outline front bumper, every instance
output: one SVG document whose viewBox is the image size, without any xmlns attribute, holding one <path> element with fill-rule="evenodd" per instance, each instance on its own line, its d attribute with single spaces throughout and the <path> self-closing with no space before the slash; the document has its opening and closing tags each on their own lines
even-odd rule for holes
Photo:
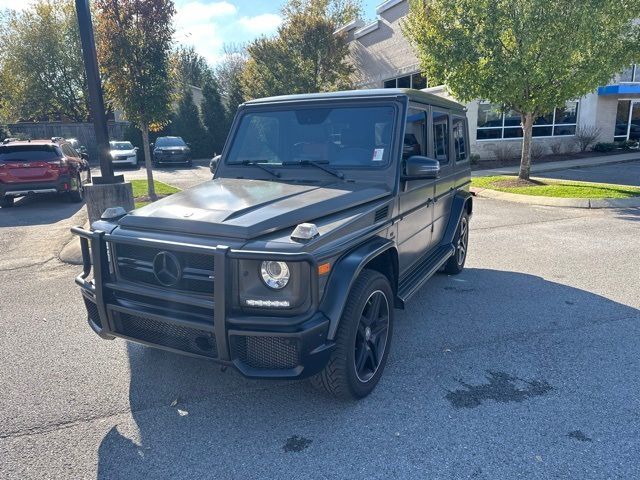
<svg viewBox="0 0 640 480">
<path fill-rule="evenodd" d="M 154 154 L 155 162 L 159 164 L 162 163 L 170 164 L 175 163 L 188 163 L 191 159 L 190 154 L 182 153 L 178 154 Z"/>
<path fill-rule="evenodd" d="M 135 157 L 117 158 L 113 158 L 111 163 L 115 166 L 119 166 L 123 165 L 130 166 L 137 166 L 138 162 L 137 157 L 133 156 Z"/>
<path fill-rule="evenodd" d="M 72 232 L 80 237 L 84 271 L 76 278 L 86 307 L 90 326 L 101 337 L 107 339 L 117 337 L 182 354 L 208 359 L 235 368 L 245 376 L 255 378 L 303 378 L 315 374 L 324 368 L 334 344 L 326 339 L 330 320 L 321 312 L 299 317 L 282 317 L 276 322 L 263 321 L 260 317 L 242 317 L 232 308 L 227 279 L 231 260 L 241 258 L 254 258 L 258 253 L 232 250 L 224 246 L 213 247 L 179 244 L 166 245 L 168 249 L 179 249 L 185 252 L 214 256 L 216 279 L 211 297 L 180 292 L 169 292 L 164 289 L 121 280 L 111 270 L 107 250 L 107 243 L 122 242 L 145 246 L 144 240 L 115 236 L 99 231 L 92 232 L 74 226 Z M 295 255 L 299 254 L 270 254 L 270 258 Z M 313 299 L 312 304 L 317 306 L 317 299 Z M 304 254 L 306 260 L 313 261 Z"/>
</svg>

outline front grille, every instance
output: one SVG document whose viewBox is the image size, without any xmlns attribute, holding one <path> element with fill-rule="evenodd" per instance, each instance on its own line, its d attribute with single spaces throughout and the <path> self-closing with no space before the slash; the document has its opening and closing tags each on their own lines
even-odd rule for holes
<svg viewBox="0 0 640 480">
<path fill-rule="evenodd" d="M 257 369 L 290 369 L 294 368 L 299 364 L 297 340 L 285 337 L 267 336 L 233 336 L 232 340 L 234 356 L 247 366 Z"/>
<path fill-rule="evenodd" d="M 156 248 L 125 244 L 116 244 L 114 247 L 118 270 L 119 278 L 138 283 L 143 283 L 163 287 L 154 274 L 153 262 L 157 254 L 166 250 Z M 207 294 L 212 296 L 214 291 L 214 256 L 205 254 L 180 252 L 173 251 L 172 253 L 178 259 L 182 272 L 180 280 L 174 285 L 170 287 L 164 287 L 174 290 Z"/>
<path fill-rule="evenodd" d="M 217 358 L 217 350 L 215 336 L 211 331 L 178 325 L 154 319 L 141 315 L 135 315 L 119 312 L 113 312 L 115 331 L 122 335 L 150 343 L 212 358 Z"/>
<path fill-rule="evenodd" d="M 102 329 L 102 326 L 98 311 L 97 305 L 93 302 L 87 298 L 83 296 L 84 301 L 86 309 L 87 310 L 89 319 L 96 325 Z"/>
</svg>

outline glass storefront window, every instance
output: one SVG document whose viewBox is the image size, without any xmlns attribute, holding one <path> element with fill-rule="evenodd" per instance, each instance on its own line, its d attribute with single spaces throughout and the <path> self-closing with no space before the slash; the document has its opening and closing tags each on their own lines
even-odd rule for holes
<svg viewBox="0 0 640 480">
<path fill-rule="evenodd" d="M 631 104 L 631 100 L 618 100 L 616 119 L 615 128 L 614 134 L 615 140 L 626 140 L 627 136 L 628 128 L 629 116 Z"/>
<path fill-rule="evenodd" d="M 477 140 L 493 140 L 519 138 L 523 136 L 521 125 L 521 115 L 514 111 L 506 111 L 499 105 L 482 102 L 478 105 Z M 568 101 L 563 107 L 555 109 L 555 111 L 540 116 L 535 120 L 532 134 L 536 137 L 545 137 L 575 135 L 579 101 Z"/>
<path fill-rule="evenodd" d="M 414 74 L 398 77 L 386 80 L 382 83 L 384 88 L 411 88 L 420 90 L 421 89 L 427 88 L 428 84 L 427 77 L 420 73 L 414 73 Z"/>
</svg>

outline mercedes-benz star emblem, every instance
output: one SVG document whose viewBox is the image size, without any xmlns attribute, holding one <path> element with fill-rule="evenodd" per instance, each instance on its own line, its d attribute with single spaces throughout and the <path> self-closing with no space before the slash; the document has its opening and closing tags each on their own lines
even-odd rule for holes
<svg viewBox="0 0 640 480">
<path fill-rule="evenodd" d="M 160 251 L 155 257 L 153 261 L 153 270 L 155 277 L 161 285 L 168 287 L 174 286 L 181 280 L 182 274 L 182 269 L 179 260 L 174 254 L 164 251 Z"/>
</svg>

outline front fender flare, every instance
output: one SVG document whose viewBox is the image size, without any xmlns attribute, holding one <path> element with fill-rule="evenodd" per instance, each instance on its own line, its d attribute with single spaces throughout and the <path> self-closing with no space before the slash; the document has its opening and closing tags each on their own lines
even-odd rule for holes
<svg viewBox="0 0 640 480">
<path fill-rule="evenodd" d="M 319 309 L 330 319 L 328 337 L 329 341 L 334 338 L 353 283 L 367 263 L 374 258 L 389 249 L 394 247 L 393 241 L 380 237 L 375 238 L 355 248 L 339 260 L 333 268 Z"/>
</svg>

